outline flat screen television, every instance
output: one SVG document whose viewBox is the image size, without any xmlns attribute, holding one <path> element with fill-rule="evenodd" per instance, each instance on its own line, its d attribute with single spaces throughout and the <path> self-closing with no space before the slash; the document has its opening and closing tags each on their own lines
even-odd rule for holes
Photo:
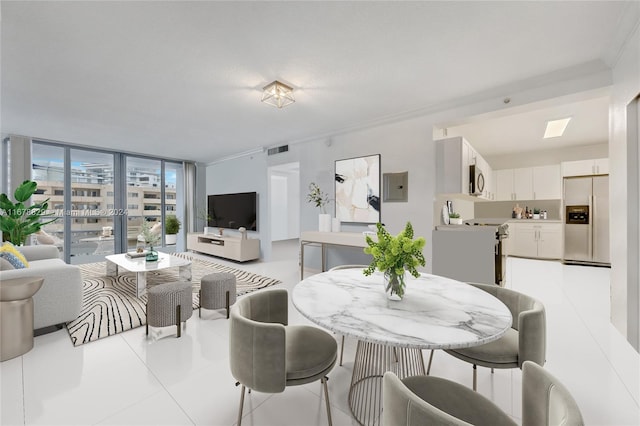
<svg viewBox="0 0 640 426">
<path fill-rule="evenodd" d="M 210 218 L 207 226 L 220 228 L 237 229 L 244 226 L 247 230 L 257 231 L 257 192 L 247 192 L 245 193 L 236 193 L 226 194 L 208 195 L 208 214 Z"/>
</svg>

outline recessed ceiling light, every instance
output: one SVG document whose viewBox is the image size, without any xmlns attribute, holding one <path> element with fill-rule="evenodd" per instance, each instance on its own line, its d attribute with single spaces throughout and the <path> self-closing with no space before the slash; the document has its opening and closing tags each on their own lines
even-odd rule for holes
<svg viewBox="0 0 640 426">
<path fill-rule="evenodd" d="M 546 129 L 544 135 L 543 139 L 558 137 L 562 136 L 568 124 L 572 117 L 565 118 L 556 120 L 547 121 Z"/>
</svg>

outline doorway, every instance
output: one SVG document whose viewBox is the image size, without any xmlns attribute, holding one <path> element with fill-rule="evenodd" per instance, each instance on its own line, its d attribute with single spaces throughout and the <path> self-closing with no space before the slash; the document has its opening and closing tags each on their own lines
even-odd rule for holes
<svg viewBox="0 0 640 426">
<path fill-rule="evenodd" d="M 269 187 L 269 206 L 270 228 L 271 241 L 279 241 L 299 238 L 300 232 L 300 166 L 298 162 L 295 162 L 269 167 L 268 171 Z"/>
</svg>

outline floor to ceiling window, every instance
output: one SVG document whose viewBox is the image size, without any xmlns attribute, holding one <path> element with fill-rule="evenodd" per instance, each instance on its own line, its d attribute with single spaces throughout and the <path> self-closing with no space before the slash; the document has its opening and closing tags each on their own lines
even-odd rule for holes
<svg viewBox="0 0 640 426">
<path fill-rule="evenodd" d="M 105 255 L 133 250 L 140 244 L 139 239 L 143 221 L 154 227 L 160 236 L 158 247 L 164 246 L 164 232 L 163 221 L 166 214 L 174 214 L 181 219 L 183 215 L 184 201 L 176 189 L 185 182 L 182 163 L 112 152 L 72 147 L 44 142 L 32 142 L 32 179 L 38 183 L 38 193 L 34 195 L 34 202 L 50 199 L 49 208 L 58 217 L 57 221 L 46 226 L 44 230 L 61 250 L 69 263 L 83 263 L 103 260 Z M 179 233 L 179 243 L 162 248 L 166 251 L 175 251 L 184 247 Z M 51 243 L 38 238 L 34 237 L 34 243 Z"/>
<path fill-rule="evenodd" d="M 55 244 L 62 253 L 65 249 L 64 244 L 64 220 L 65 216 L 64 195 L 64 162 L 65 152 L 63 147 L 38 144 L 33 144 L 32 149 L 32 179 L 37 182 L 38 186 L 36 193 L 32 197 L 33 201 L 37 203 L 49 199 L 49 211 L 57 217 L 56 221 L 45 226 L 44 231 L 48 234 L 44 238 L 40 236 L 41 241 Z M 37 234 L 32 239 L 31 243 L 37 243 Z M 48 236 L 49 241 L 46 240 Z"/>
<path fill-rule="evenodd" d="M 113 233 L 115 212 L 114 205 L 114 154 L 76 149 L 70 149 L 71 195 L 70 223 L 71 235 L 71 255 L 75 258 L 73 263 L 85 263 L 89 261 L 100 261 L 106 255 L 115 253 L 115 238 Z"/>
</svg>

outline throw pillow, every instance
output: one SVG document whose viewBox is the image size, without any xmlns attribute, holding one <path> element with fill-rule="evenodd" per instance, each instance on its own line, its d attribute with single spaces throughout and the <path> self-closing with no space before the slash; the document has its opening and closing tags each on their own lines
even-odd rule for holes
<svg viewBox="0 0 640 426">
<path fill-rule="evenodd" d="M 52 245 L 56 244 L 52 236 L 46 233 L 46 232 L 42 230 L 36 233 L 36 239 L 38 243 L 38 244 L 47 245 Z"/>
<path fill-rule="evenodd" d="M 25 257 L 16 248 L 11 242 L 5 242 L 1 248 L 0 246 L 0 257 L 2 257 L 9 261 L 17 269 L 21 269 L 30 267 Z M 17 259 L 17 262 L 13 261 L 11 257 Z"/>
<path fill-rule="evenodd" d="M 0 271 L 12 270 L 15 269 L 11 263 L 2 257 L 0 257 Z"/>
<path fill-rule="evenodd" d="M 2 252 L 0 255 L 1 258 L 9 262 L 13 268 L 14 269 L 22 269 L 26 268 L 25 264 L 16 256 L 12 253 L 6 252 Z"/>
</svg>

